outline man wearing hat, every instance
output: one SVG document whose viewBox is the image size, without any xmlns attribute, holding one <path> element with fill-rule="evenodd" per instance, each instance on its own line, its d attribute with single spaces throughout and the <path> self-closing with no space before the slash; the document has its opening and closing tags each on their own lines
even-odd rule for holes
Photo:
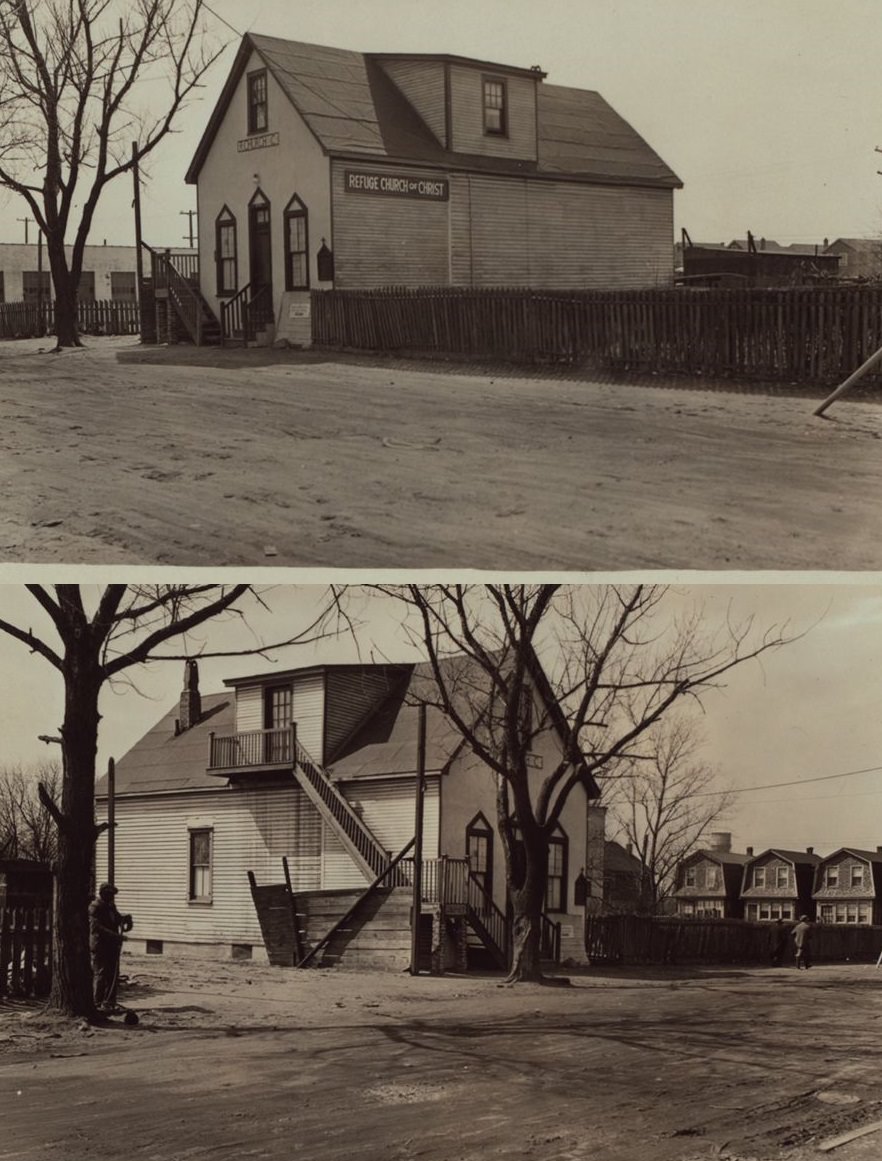
<svg viewBox="0 0 882 1161">
<path fill-rule="evenodd" d="M 115 904 L 115 897 L 119 891 L 111 883 L 101 883 L 96 897 L 89 905 L 90 948 L 94 981 L 94 994 L 96 1006 L 103 1011 L 112 1011 L 116 1005 L 116 993 L 119 976 L 119 961 L 122 942 L 126 939 L 122 931 L 131 929 L 131 917 L 121 915 Z"/>
<path fill-rule="evenodd" d="M 795 947 L 797 969 L 805 968 L 807 971 L 811 966 L 811 939 L 813 927 L 811 921 L 807 915 L 803 915 L 792 931 Z"/>
</svg>

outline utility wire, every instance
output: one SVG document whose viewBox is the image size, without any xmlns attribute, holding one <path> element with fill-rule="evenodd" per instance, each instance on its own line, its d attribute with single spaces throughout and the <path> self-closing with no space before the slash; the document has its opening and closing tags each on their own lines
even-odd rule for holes
<svg viewBox="0 0 882 1161">
<path fill-rule="evenodd" d="M 761 790 L 807 785 L 811 783 L 841 779 L 871 773 L 882 771 L 882 766 L 876 766 L 857 770 L 806 778 L 740 788 L 732 788 L 731 793 L 738 794 Z M 722 791 L 707 791 L 696 793 L 688 797 L 718 796 Z"/>
</svg>

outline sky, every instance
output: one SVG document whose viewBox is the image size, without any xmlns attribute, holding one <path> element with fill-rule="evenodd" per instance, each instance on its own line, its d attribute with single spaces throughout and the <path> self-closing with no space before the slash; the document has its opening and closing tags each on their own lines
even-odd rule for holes
<svg viewBox="0 0 882 1161">
<path fill-rule="evenodd" d="M 734 807 L 718 828 L 730 830 L 735 850 L 776 846 L 828 853 L 843 845 L 873 849 L 882 843 L 882 696 L 878 676 L 882 670 L 882 583 L 788 583 L 678 585 L 670 591 L 671 610 L 698 607 L 709 632 L 730 620 L 739 624 L 752 615 L 758 628 L 787 625 L 794 642 L 732 673 L 724 688 L 707 694 L 698 724 L 705 738 L 700 757 L 717 770 L 717 784 L 738 790 Z M 62 715 L 61 678 L 39 657 L 0 633 L 0 687 L 5 691 L 0 719 L 4 764 L 44 762 L 55 750 L 36 740 L 39 734 L 56 734 Z M 411 661 L 417 656 L 401 631 L 398 608 L 357 598 L 352 605 L 358 639 L 345 635 L 281 653 L 273 664 L 259 657 L 218 659 L 199 663 L 202 693 L 220 691 L 224 678 L 301 665 L 376 659 Z M 104 771 L 108 757 L 119 758 L 178 700 L 184 665 L 169 661 L 136 671 L 135 682 L 110 689 L 103 698 L 99 770 Z M 205 629 L 201 637 L 210 649 L 248 646 L 290 635 L 293 626 L 305 625 L 323 597 L 324 587 L 279 585 L 266 592 L 267 609 L 252 609 L 246 623 L 234 618 Z M 20 585 L 0 584 L 0 617 L 42 633 L 48 628 L 45 616 Z M 785 782 L 794 786 L 756 791 L 750 788 Z"/>
<path fill-rule="evenodd" d="M 752 234 L 785 244 L 882 235 L 882 154 L 882 70 L 878 65 L 882 7 L 877 0 L 547 0 L 444 0 L 251 0 L 212 0 L 211 36 L 228 46 L 207 79 L 204 89 L 151 161 L 143 198 L 144 239 L 157 247 L 183 244 L 189 220 L 181 212 L 195 208 L 195 189 L 183 183 L 184 174 L 233 59 L 239 35 L 246 30 L 361 51 L 450 53 L 519 66 L 540 65 L 552 83 L 597 90 L 639 131 L 685 183 L 675 195 L 675 228 L 686 227 L 693 241 L 720 242 Z M 131 180 L 124 176 L 99 208 L 91 241 L 124 244 L 133 242 Z M 24 241 L 23 204 L 0 194 L 0 241 Z"/>
</svg>

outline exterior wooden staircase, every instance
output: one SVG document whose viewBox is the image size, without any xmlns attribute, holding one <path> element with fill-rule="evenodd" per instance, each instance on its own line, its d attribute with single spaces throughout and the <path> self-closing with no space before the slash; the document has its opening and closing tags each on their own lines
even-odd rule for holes
<svg viewBox="0 0 882 1161">
<path fill-rule="evenodd" d="M 294 741 L 294 769 L 299 781 L 305 792 L 326 822 L 330 825 L 360 869 L 370 881 L 382 875 L 389 867 L 391 857 L 389 852 L 382 846 L 346 798 L 332 782 L 324 768 L 314 761 L 296 737 Z"/>
<path fill-rule="evenodd" d="M 152 299 L 158 311 L 163 303 L 171 311 L 192 342 L 199 346 L 216 346 L 221 344 L 221 325 L 199 290 L 198 261 L 193 254 L 174 254 L 169 251 L 158 251 L 142 243 L 149 255 L 150 262 Z"/>
</svg>

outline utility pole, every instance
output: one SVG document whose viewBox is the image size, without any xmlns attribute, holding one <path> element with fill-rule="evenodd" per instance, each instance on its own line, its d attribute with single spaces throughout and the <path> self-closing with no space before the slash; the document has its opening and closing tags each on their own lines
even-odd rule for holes
<svg viewBox="0 0 882 1161">
<path fill-rule="evenodd" d="M 141 207 L 140 194 L 140 181 L 137 142 L 132 142 L 132 168 L 134 191 L 135 240 L 136 248 L 136 271 L 137 293 L 138 302 L 140 303 L 143 278 Z"/>
<path fill-rule="evenodd" d="M 25 231 L 25 244 L 29 244 L 29 223 L 33 220 L 28 217 L 21 218 L 17 218 L 16 220 L 24 223 Z"/>
<path fill-rule="evenodd" d="M 417 786 L 415 812 L 414 867 L 411 938 L 411 957 L 410 974 L 415 975 L 419 973 L 420 923 L 421 911 L 422 877 L 423 823 L 425 788 L 426 734 L 426 704 L 419 704 L 417 759 Z"/>
<path fill-rule="evenodd" d="M 194 237 L 195 239 L 193 221 L 196 216 L 197 211 L 191 209 L 189 210 L 178 211 L 181 216 L 188 216 L 188 236 L 184 236 L 184 240 L 188 240 L 189 248 L 194 248 L 195 244 Z"/>
</svg>

